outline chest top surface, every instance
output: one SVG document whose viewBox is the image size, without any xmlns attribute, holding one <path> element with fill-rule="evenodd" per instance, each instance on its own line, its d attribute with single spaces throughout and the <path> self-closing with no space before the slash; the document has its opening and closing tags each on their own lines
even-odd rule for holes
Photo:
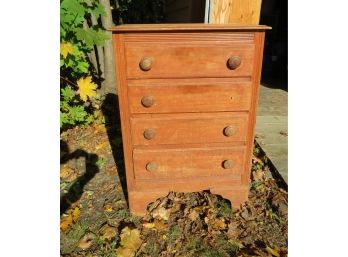
<svg viewBox="0 0 348 257">
<path fill-rule="evenodd" d="M 270 30 L 271 27 L 263 25 L 248 25 L 226 24 L 214 24 L 192 23 L 184 23 L 180 24 L 127 24 L 115 26 L 108 30 L 116 33 L 131 32 L 165 32 L 176 31 L 174 32 L 181 31 L 183 32 L 188 31 L 247 31 L 261 31 Z"/>
</svg>

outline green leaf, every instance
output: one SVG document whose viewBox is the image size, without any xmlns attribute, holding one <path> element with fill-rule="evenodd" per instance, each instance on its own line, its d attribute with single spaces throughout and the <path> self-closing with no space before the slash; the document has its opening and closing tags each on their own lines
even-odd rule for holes
<svg viewBox="0 0 348 257">
<path fill-rule="evenodd" d="M 79 61 L 77 64 L 77 68 L 80 72 L 85 73 L 89 72 L 88 71 L 89 65 L 86 61 Z"/>
<path fill-rule="evenodd" d="M 81 106 L 73 106 L 70 111 L 71 111 L 71 118 L 74 120 L 79 121 L 81 121 L 79 122 L 84 121 L 85 117 L 87 114 L 87 113 L 84 109 L 84 107 L 80 105 Z"/>
<path fill-rule="evenodd" d="M 64 101 L 68 101 L 67 102 L 71 100 L 75 95 L 75 94 L 71 87 L 69 86 L 64 87 L 66 88 L 61 89 L 61 93 L 64 99 Z"/>
<path fill-rule="evenodd" d="M 77 39 L 80 40 L 84 41 L 87 45 L 92 46 L 95 44 L 96 45 L 102 46 L 104 44 L 105 40 L 109 39 L 109 36 L 102 30 L 96 30 L 92 28 L 85 29 L 81 28 L 76 28 L 75 30 Z"/>
<path fill-rule="evenodd" d="M 68 115 L 66 113 L 60 112 L 60 126 L 62 129 L 63 125 L 68 124 Z"/>
<path fill-rule="evenodd" d="M 70 13 L 75 13 L 80 16 L 84 16 L 85 11 L 84 7 L 80 2 L 79 0 L 62 0 L 60 8 L 61 8 L 61 12 L 65 13 L 69 12 Z"/>
<path fill-rule="evenodd" d="M 105 8 L 104 7 L 102 4 L 99 3 L 95 5 L 96 6 L 89 10 L 90 13 L 96 17 L 102 16 L 106 16 Z"/>
</svg>

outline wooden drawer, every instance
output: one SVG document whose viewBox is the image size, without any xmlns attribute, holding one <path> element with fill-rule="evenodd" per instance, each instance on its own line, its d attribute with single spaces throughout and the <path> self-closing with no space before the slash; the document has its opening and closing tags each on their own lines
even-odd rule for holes
<svg viewBox="0 0 348 257">
<path fill-rule="evenodd" d="M 246 138 L 248 115 L 247 113 L 238 113 L 226 112 L 224 113 L 202 113 L 198 114 L 194 113 L 170 114 L 147 114 L 133 115 L 131 119 L 131 129 L 133 145 L 160 145 L 181 144 L 218 142 L 222 142 L 226 143 L 235 141 L 244 142 Z"/>
<path fill-rule="evenodd" d="M 217 42 L 201 42 L 200 44 L 189 42 L 177 44 L 170 42 L 163 42 L 159 43 L 149 42 L 129 42 L 125 44 L 125 52 L 127 77 L 131 79 L 148 78 L 175 78 L 204 77 L 234 77 L 251 76 L 253 71 L 254 44 L 240 44 L 233 42 L 227 42 L 221 43 Z M 241 62 L 237 68 L 233 69 L 229 68 L 228 61 L 231 56 L 239 57 Z M 146 67 L 151 69 L 145 71 L 140 68 L 142 62 Z"/>
<path fill-rule="evenodd" d="M 245 151 L 245 147 L 240 146 L 230 147 L 193 148 L 141 149 L 133 149 L 134 171 L 135 179 L 151 179 L 149 180 L 160 178 L 195 178 L 211 176 L 233 176 L 240 175 L 243 171 L 243 167 Z"/>
<path fill-rule="evenodd" d="M 219 78 L 208 78 L 204 79 L 176 79 L 168 80 L 162 79 L 150 80 L 128 80 L 128 92 L 130 111 L 132 113 L 161 113 L 184 112 L 201 112 L 224 111 L 246 111 L 250 109 L 251 100 L 252 84 L 249 79 L 243 79 L 235 80 Z M 150 99 L 148 105 L 143 102 Z"/>
</svg>

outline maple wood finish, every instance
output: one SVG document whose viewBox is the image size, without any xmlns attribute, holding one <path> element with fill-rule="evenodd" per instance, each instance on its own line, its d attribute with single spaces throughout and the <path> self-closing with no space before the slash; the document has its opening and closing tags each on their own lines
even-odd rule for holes
<svg viewBox="0 0 348 257">
<path fill-rule="evenodd" d="M 257 104 L 265 29 L 271 29 L 265 26 L 241 26 L 209 24 L 144 24 L 140 25 L 123 25 L 112 28 L 115 53 L 123 142 L 130 209 L 133 214 L 144 214 L 147 205 L 172 190 L 184 192 L 197 191 L 210 189 L 211 193 L 219 194 L 230 200 L 234 209 L 247 200 L 249 188 L 250 171 L 255 122 L 255 115 Z"/>
</svg>

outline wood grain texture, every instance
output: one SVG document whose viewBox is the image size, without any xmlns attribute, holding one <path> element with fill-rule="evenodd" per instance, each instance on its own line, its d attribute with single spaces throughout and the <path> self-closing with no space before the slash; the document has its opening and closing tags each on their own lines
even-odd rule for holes
<svg viewBox="0 0 348 257">
<path fill-rule="evenodd" d="M 126 27 L 114 31 L 113 36 L 115 51 L 124 152 L 130 209 L 132 213 L 144 213 L 146 205 L 160 196 L 164 196 L 170 191 L 192 192 L 210 189 L 212 193 L 220 194 L 231 201 L 234 208 L 248 199 L 251 159 L 255 126 L 255 118 L 260 78 L 265 27 L 236 26 L 211 26 L 190 24 L 183 27 L 160 25 L 154 27 L 145 25 Z M 236 53 L 242 57 L 242 65 L 235 70 L 231 70 L 226 66 L 228 58 Z M 139 69 L 139 60 L 150 55 L 153 60 L 142 67 L 151 69 L 145 72 Z M 224 136 L 224 127 L 231 126 L 228 131 L 229 137 Z M 146 129 L 151 129 L 145 134 L 150 140 L 143 137 Z M 146 96 L 152 96 L 145 101 L 141 99 Z M 235 133 L 233 126 L 237 128 Z"/>
<path fill-rule="evenodd" d="M 193 32 L 178 33 L 180 32 L 164 33 L 156 33 L 152 32 L 142 33 L 128 33 L 124 34 L 124 38 L 125 42 L 152 42 L 159 43 L 163 42 L 166 44 L 176 44 L 180 43 L 191 44 L 198 44 L 210 42 L 217 43 L 222 43 L 227 42 L 227 44 L 234 43 L 246 44 L 247 43 L 251 44 L 254 43 L 254 33 L 249 31 L 243 31 L 241 32 L 237 31 L 232 33 L 230 32 L 220 31 L 214 32 L 208 31 L 204 33 L 191 31 Z"/>
<path fill-rule="evenodd" d="M 238 175 L 239 180 L 244 167 L 244 157 L 245 147 L 227 147 L 215 148 L 211 147 L 209 148 L 169 148 L 165 150 L 154 150 L 150 149 L 146 150 L 142 150 L 134 149 L 133 154 L 135 179 L 146 179 L 150 180 L 162 178 L 168 178 L 172 179 L 177 178 L 191 178 L 195 179 L 199 182 L 201 178 L 209 176 L 225 176 Z M 146 164 L 150 162 L 156 163 L 158 166 L 157 170 L 153 172 L 146 171 Z M 222 164 L 226 160 L 231 160 L 233 164 L 232 168 L 228 169 L 223 169 Z M 175 181 L 173 185 L 177 184 Z"/>
<path fill-rule="evenodd" d="M 263 25 L 251 25 L 245 24 L 241 25 L 237 24 L 213 24 L 191 23 L 174 23 L 170 24 L 128 24 L 115 26 L 107 29 L 110 31 L 117 32 L 134 32 L 138 33 L 147 32 L 154 32 L 154 31 L 158 32 L 171 33 L 177 31 L 187 32 L 188 31 L 201 31 L 199 32 L 208 31 L 229 31 L 233 32 L 238 31 L 256 31 L 260 30 L 262 31 L 271 29 L 271 27 Z"/>
<path fill-rule="evenodd" d="M 130 123 L 129 119 L 130 113 L 129 115 L 128 97 L 126 77 L 124 51 L 124 42 L 122 34 L 113 34 L 113 41 L 115 58 L 116 66 L 115 64 L 116 71 L 118 96 L 121 122 L 122 138 L 123 144 L 125 167 L 126 171 L 127 189 L 132 190 L 134 183 L 133 169 L 132 150 L 132 141 Z"/>
<path fill-rule="evenodd" d="M 189 112 L 206 112 L 229 111 L 247 111 L 250 107 L 252 87 L 251 81 L 247 76 L 244 80 L 237 78 L 237 80 L 216 78 L 217 79 L 204 79 L 200 78 L 193 80 L 174 79 L 140 80 L 128 80 L 128 90 L 130 113 L 166 113 Z M 147 96 L 152 96 L 154 100 L 154 104 L 149 108 L 142 106 L 141 99 Z"/>
<path fill-rule="evenodd" d="M 210 16 L 210 23 L 223 24 L 229 23 L 232 24 L 258 25 L 260 17 L 261 5 L 262 0 L 213 0 L 212 12 Z"/>
<path fill-rule="evenodd" d="M 209 142 L 229 142 L 238 141 L 242 142 L 246 140 L 248 118 L 248 114 L 225 112 L 223 113 L 201 113 L 197 114 L 193 113 L 167 114 L 135 115 L 132 116 L 131 121 L 132 137 L 133 145 L 164 145 Z M 147 130 L 152 130 L 155 134 L 154 138 L 150 139 L 146 139 L 143 132 Z M 228 126 L 233 129 L 233 134 L 227 137 L 224 133 L 224 129 Z"/>
<path fill-rule="evenodd" d="M 254 44 L 243 44 L 239 45 L 235 44 L 218 44 L 201 43 L 192 45 L 193 42 L 185 44 L 163 44 L 147 42 L 126 43 L 125 50 L 127 66 L 127 77 L 131 79 L 158 78 L 174 78 L 203 77 L 233 77 L 250 76 L 252 72 L 254 51 Z M 241 64 L 237 69 L 233 70 L 229 69 L 227 65 L 227 60 L 232 56 L 239 56 L 242 60 Z M 143 57 L 153 58 L 153 64 L 151 70 L 145 71 L 140 69 L 139 64 Z"/>
<path fill-rule="evenodd" d="M 253 152 L 254 140 L 256 120 L 256 116 L 259 94 L 260 82 L 261 76 L 262 64 L 264 44 L 264 37 L 265 37 L 264 33 L 255 32 L 255 36 L 256 40 L 255 45 L 255 52 L 253 70 L 253 82 L 251 103 L 249 124 L 248 128 L 247 143 L 247 151 L 246 162 L 245 166 L 246 168 L 243 174 L 242 179 L 242 184 L 247 184 L 250 182 L 250 178 L 251 160 Z"/>
</svg>

